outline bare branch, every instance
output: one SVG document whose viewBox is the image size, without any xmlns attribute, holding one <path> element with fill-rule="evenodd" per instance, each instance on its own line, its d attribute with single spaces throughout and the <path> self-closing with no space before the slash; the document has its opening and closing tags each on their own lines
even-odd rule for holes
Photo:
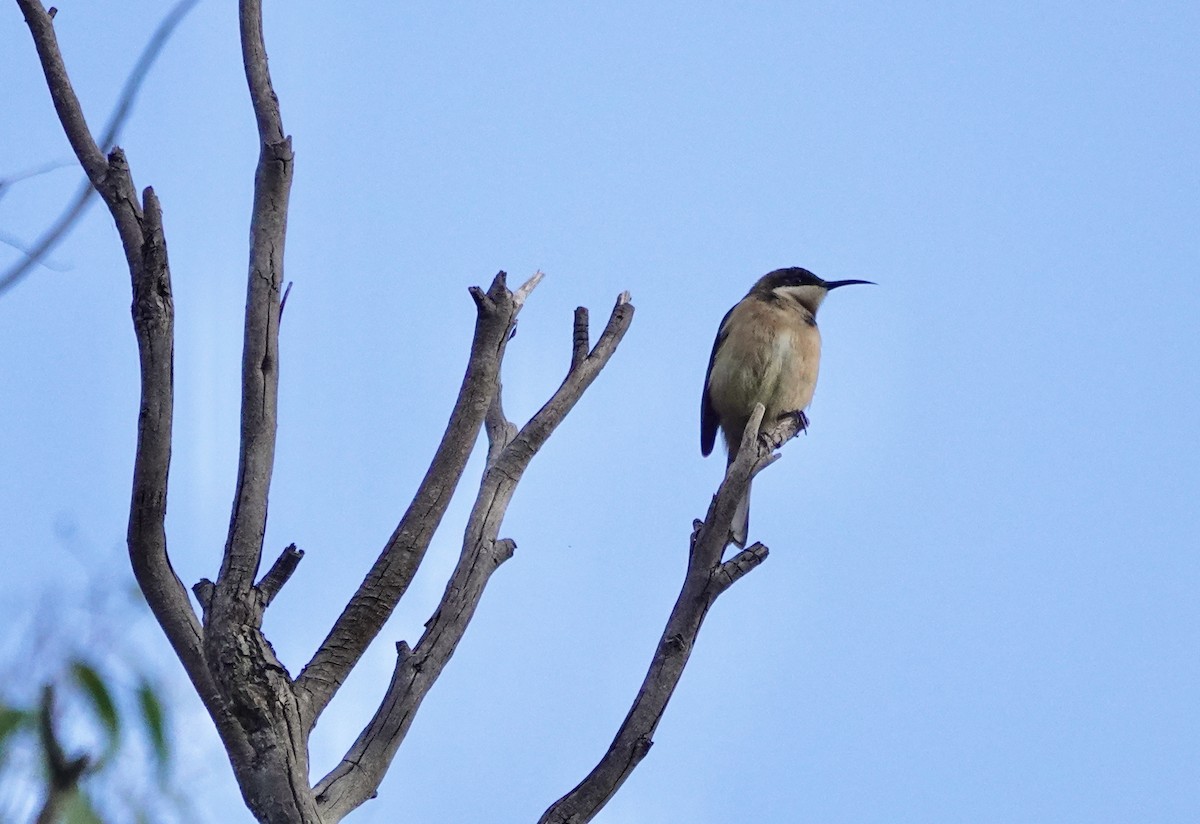
<svg viewBox="0 0 1200 824">
<path fill-rule="evenodd" d="M 377 712 L 338 765 L 314 787 L 322 815 L 333 822 L 372 797 L 405 736 L 420 705 L 453 654 L 475 612 L 492 573 L 515 552 L 515 542 L 497 537 L 511 497 L 534 455 L 610 359 L 634 314 L 626 294 L 612 311 L 602 349 L 599 343 L 593 353 L 570 372 L 553 397 L 510 442 L 487 465 L 464 535 L 461 556 L 439 604 L 411 655 L 401 657 L 384 699 Z"/>
<path fill-rule="evenodd" d="M 261 630 L 264 608 L 299 558 L 286 555 L 263 581 L 263 591 L 253 590 L 261 557 L 276 439 L 279 354 L 278 333 L 287 213 L 293 163 L 290 139 L 284 136 L 266 65 L 260 3 L 243 0 L 239 6 L 243 61 L 259 128 L 260 146 L 252 204 L 242 367 L 241 434 L 237 482 L 226 548 L 204 617 L 203 658 L 222 701 L 230 708 L 241 750 L 225 745 L 245 802 L 260 822 L 319 822 L 308 781 L 308 735 L 290 677 Z"/>
<path fill-rule="evenodd" d="M 132 110 L 132 106 L 149 70 L 178 25 L 199 0 L 181 0 L 166 15 L 151 36 L 126 80 L 97 148 L 100 153 L 108 152 L 117 139 Z M 12 266 L 0 276 L 0 294 L 18 283 L 51 252 L 73 227 L 89 205 L 91 195 L 95 188 L 90 178 L 83 184 L 56 221 L 34 242 L 23 259 Z M 22 178 L 14 177 L 0 182 L 0 192 L 4 185 Z M 22 5 L 27 21 L 31 12 Z M 59 164 L 53 164 L 42 169 L 57 168 Z M 47 13 L 46 18 L 51 21 L 54 15 Z M 58 52 L 56 44 L 50 54 Z M 65 68 L 61 76 L 66 77 Z"/>
<path fill-rule="evenodd" d="M 405 514 L 370 571 L 307 666 L 296 679 L 297 692 L 308 705 L 307 723 L 313 724 L 394 609 L 415 575 L 463 472 L 496 391 L 500 367 L 516 310 L 512 293 L 507 289 L 505 272 L 499 272 L 486 293 L 477 288 L 470 290 L 477 309 L 476 327 L 466 372 L 446 430 L 425 476 Z"/>
<path fill-rule="evenodd" d="M 105 201 L 113 216 L 131 272 L 139 263 L 143 238 L 140 224 L 142 218 L 139 200 L 122 153 L 114 149 L 107 159 L 92 137 L 68 76 L 57 42 L 51 16 L 37 0 L 17 0 L 32 34 L 56 111 L 70 143 L 89 180 Z"/>
<path fill-rule="evenodd" d="M 222 603 L 222 590 L 228 590 L 231 597 L 247 597 L 260 563 L 276 440 L 279 362 L 278 338 L 288 205 L 294 160 L 290 138 L 284 135 L 278 103 L 270 80 L 262 28 L 260 1 L 241 0 L 239 8 L 243 61 L 260 137 L 260 152 L 256 170 L 252 216 L 242 366 L 241 431 L 238 474 L 229 533 L 218 579 L 216 604 Z"/>
<path fill-rule="evenodd" d="M 521 430 L 511 447 L 520 452 L 536 453 L 608 362 L 632 322 L 634 311 L 628 292 L 623 292 L 618 297 L 604 331 L 587 357 L 572 366 L 558 390 Z"/>
<path fill-rule="evenodd" d="M 261 144 L 270 145 L 285 141 L 278 99 L 274 91 L 270 76 L 262 26 L 262 0 L 239 0 L 240 41 L 242 45 L 243 63 Z"/>
<path fill-rule="evenodd" d="M 741 446 L 709 508 L 705 521 L 697 524 L 692 536 L 688 568 L 682 587 L 635 700 L 606 753 L 583 781 L 547 809 L 538 824 L 582 824 L 591 820 L 613 796 L 652 746 L 654 733 L 686 665 L 706 614 L 716 597 L 766 558 L 769 550 L 758 542 L 723 564 L 721 558 L 728 541 L 734 512 L 754 473 L 773 460 L 773 449 L 796 434 L 799 419 L 789 416 L 762 437 L 758 435 L 764 409 L 761 404 L 756 407 L 745 430 Z"/>
<path fill-rule="evenodd" d="M 38 0 L 17 0 L 32 35 L 55 108 L 70 144 L 89 179 L 99 191 L 108 168 L 104 155 L 93 139 L 70 81 L 58 46 L 53 24 L 53 15 L 47 12 Z"/>
<path fill-rule="evenodd" d="M 144 191 L 146 240 L 142 259 L 133 269 L 133 317 L 141 365 L 141 399 L 128 536 L 132 566 L 142 592 L 214 720 L 231 755 L 247 753 L 247 742 L 219 692 L 206 665 L 203 650 L 203 630 L 168 557 L 165 520 L 173 418 L 173 300 L 160 205 L 151 187 Z"/>
<path fill-rule="evenodd" d="M 260 594 L 263 610 L 267 607 L 293 574 L 304 555 L 304 551 L 298 549 L 294 543 L 284 549 L 282 553 L 256 587 Z"/>
</svg>

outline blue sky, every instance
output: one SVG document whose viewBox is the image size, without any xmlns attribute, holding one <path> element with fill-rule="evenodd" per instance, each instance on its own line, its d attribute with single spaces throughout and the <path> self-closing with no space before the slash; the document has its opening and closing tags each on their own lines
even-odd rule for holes
<svg viewBox="0 0 1200 824">
<path fill-rule="evenodd" d="M 558 384 L 569 358 L 571 309 L 584 303 L 598 326 L 620 290 L 630 289 L 639 313 L 613 362 L 531 466 L 502 530 L 520 549 L 494 577 L 467 637 L 419 716 L 380 792 L 351 821 L 530 821 L 588 771 L 625 715 L 681 582 L 691 520 L 703 514 L 723 467 L 699 456 L 697 414 L 705 364 L 719 319 L 762 273 L 785 264 L 880 285 L 834 293 L 821 312 L 825 351 L 810 428 L 756 484 L 752 530 L 772 557 L 717 602 L 648 757 L 598 820 L 604 824 L 758 821 L 883 822 L 1182 822 L 1200 819 L 1200 515 L 1200 350 L 1195 329 L 1200 310 L 1200 7 L 1188 2 L 963 4 L 665 3 L 373 5 L 269 3 L 265 28 L 274 80 L 297 155 L 285 276 L 295 282 L 282 329 L 280 431 L 267 554 L 295 540 L 308 555 L 268 615 L 267 631 L 293 673 L 307 660 L 398 520 L 433 451 L 463 372 L 474 311 L 465 289 L 506 268 L 518 282 L 539 267 L 548 274 L 524 311 L 504 372 L 508 414 L 524 421 Z M 216 573 L 235 475 L 240 329 L 255 138 L 230 7 L 208 1 L 191 12 L 148 81 L 123 140 L 138 185 L 153 184 L 163 203 L 177 308 L 177 417 L 168 528 L 174 565 L 186 583 Z M 53 263 L 0 299 L 1 552 L 9 561 L 0 617 L 20 615 L 72 560 L 54 536 L 64 518 L 98 547 L 97 568 L 120 566 L 138 400 L 127 274 L 109 216 L 96 205 Z M 411 593 L 317 728 L 313 758 L 318 777 L 341 755 L 384 691 L 395 640 L 417 638 L 457 554 L 475 461 Z M 62 3 L 56 26 L 77 91 L 98 130 L 161 5 Z M 10 6 L 0 29 L 5 174 L 69 156 L 19 13 Z M 235 786 L 196 701 L 180 688 L 178 734 L 193 774 L 211 762 L 211 820 L 242 820 Z M 28 240 L 56 214 L 80 176 L 68 168 L 15 187 L 0 203 L 0 228 Z M 163 671 L 178 670 L 162 642 Z"/>
</svg>

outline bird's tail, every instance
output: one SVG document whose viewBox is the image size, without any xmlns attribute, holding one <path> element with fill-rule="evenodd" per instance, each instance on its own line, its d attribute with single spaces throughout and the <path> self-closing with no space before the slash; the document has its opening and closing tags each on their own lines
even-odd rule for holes
<svg viewBox="0 0 1200 824">
<path fill-rule="evenodd" d="M 734 514 L 731 526 L 731 540 L 739 548 L 745 548 L 748 535 L 750 496 L 750 486 L 748 482 L 745 494 L 739 502 Z"/>
</svg>

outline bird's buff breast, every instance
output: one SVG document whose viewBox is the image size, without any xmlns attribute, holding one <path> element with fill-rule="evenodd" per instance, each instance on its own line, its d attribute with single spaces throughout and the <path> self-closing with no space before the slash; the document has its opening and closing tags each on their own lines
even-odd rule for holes
<svg viewBox="0 0 1200 824">
<path fill-rule="evenodd" d="M 817 328 L 806 321 L 805 316 L 790 308 L 751 305 L 743 318 L 730 318 L 729 327 L 740 333 L 729 335 L 723 344 L 729 357 L 717 358 L 710 381 L 715 386 L 725 390 L 713 392 L 713 398 L 725 401 L 715 408 L 722 420 L 748 419 L 755 403 L 762 403 L 767 410 L 762 423 L 768 428 L 784 413 L 801 410 L 810 404 L 816 383 L 821 340 Z"/>
</svg>

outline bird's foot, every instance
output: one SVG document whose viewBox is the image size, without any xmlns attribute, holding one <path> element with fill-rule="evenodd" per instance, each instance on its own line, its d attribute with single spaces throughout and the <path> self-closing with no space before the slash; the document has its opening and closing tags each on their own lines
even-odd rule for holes
<svg viewBox="0 0 1200 824">
<path fill-rule="evenodd" d="M 806 414 L 803 410 L 797 410 L 785 413 L 779 417 L 781 420 L 788 417 L 793 417 L 796 421 L 798 431 L 807 434 L 807 430 L 809 425 L 809 420 Z"/>
<path fill-rule="evenodd" d="M 787 439 L 781 437 L 776 427 L 759 433 L 760 443 L 773 451 L 779 449 Z M 777 424 L 790 419 L 795 420 L 798 431 L 807 431 L 809 421 L 805 413 L 800 410 L 782 413 L 777 419 Z"/>
</svg>

